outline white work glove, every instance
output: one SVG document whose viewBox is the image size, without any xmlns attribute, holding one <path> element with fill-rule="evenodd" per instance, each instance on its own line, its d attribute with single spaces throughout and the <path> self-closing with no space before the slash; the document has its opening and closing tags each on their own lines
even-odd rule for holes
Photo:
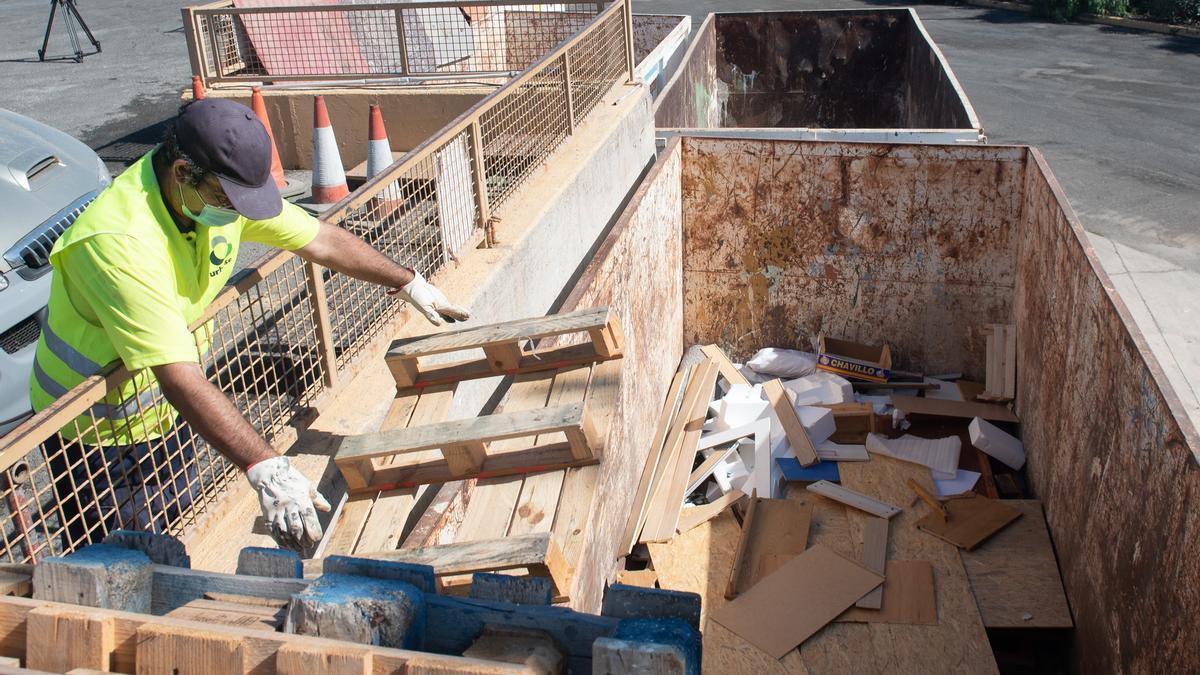
<svg viewBox="0 0 1200 675">
<path fill-rule="evenodd" d="M 421 274 L 413 270 L 414 278 L 406 285 L 397 290 L 389 291 L 389 294 L 399 294 L 401 298 L 412 305 L 426 317 L 429 322 L 436 326 L 442 326 L 444 321 L 452 323 L 459 321 L 464 321 L 470 318 L 469 312 L 465 309 L 449 303 L 445 295 L 437 288 L 425 280 Z"/>
<path fill-rule="evenodd" d="M 322 536 L 322 528 L 315 510 L 329 511 L 331 506 L 304 475 L 291 466 L 287 457 L 278 456 L 252 464 L 246 472 L 247 479 L 258 493 L 263 516 L 271 532 L 272 536 L 281 547 L 299 551 L 318 543 Z"/>
</svg>

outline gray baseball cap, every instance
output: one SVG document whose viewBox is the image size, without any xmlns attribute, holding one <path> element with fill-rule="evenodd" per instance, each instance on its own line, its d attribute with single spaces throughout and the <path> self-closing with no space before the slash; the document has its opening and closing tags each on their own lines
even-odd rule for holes
<svg viewBox="0 0 1200 675">
<path fill-rule="evenodd" d="M 232 101 L 218 98 L 209 98 L 190 103 L 182 108 L 176 120 L 176 133 L 180 149 L 195 161 L 197 165 L 215 175 L 234 209 L 250 220 L 263 220 L 277 216 L 282 211 L 282 198 L 271 174 L 272 154 L 271 140 L 265 128 L 250 108 Z"/>
</svg>

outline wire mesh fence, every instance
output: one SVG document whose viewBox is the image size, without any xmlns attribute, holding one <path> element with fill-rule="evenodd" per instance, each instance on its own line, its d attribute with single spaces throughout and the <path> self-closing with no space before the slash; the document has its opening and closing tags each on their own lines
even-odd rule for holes
<svg viewBox="0 0 1200 675">
<path fill-rule="evenodd" d="M 537 4 L 484 1 L 471 4 L 443 2 L 413 3 L 348 1 L 318 5 L 280 5 L 272 0 L 235 0 L 184 9 L 184 25 L 193 49 L 193 71 L 207 83 L 226 81 L 269 81 L 422 77 L 452 74 L 483 74 L 514 73 L 525 69 L 565 39 L 575 34 L 604 7 L 602 3 Z"/>
<path fill-rule="evenodd" d="M 93 376 L 0 440 L 0 560 L 24 562 L 69 552 L 120 527 L 180 534 L 206 513 L 239 474 L 234 467 L 177 416 L 147 370 L 132 374 L 119 367 L 105 376 Z M 591 17 L 575 35 L 559 42 L 526 70 L 321 216 L 323 220 L 346 228 L 392 258 L 408 263 L 428 277 L 439 272 L 465 249 L 477 244 L 490 214 L 510 200 L 614 84 L 632 76 L 628 2 L 624 0 Z M 193 328 L 201 368 L 269 442 L 278 438 L 349 370 L 391 326 L 402 305 L 380 287 L 306 263 L 291 253 L 275 252 L 227 287 Z M 120 438 L 119 444 L 101 445 L 94 438 Z M 123 418 L 152 421 L 121 427 Z"/>
</svg>

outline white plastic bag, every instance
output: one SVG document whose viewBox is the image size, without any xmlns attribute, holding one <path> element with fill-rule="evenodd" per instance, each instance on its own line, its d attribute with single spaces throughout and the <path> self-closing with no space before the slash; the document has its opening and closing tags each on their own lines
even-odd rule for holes
<svg viewBox="0 0 1200 675">
<path fill-rule="evenodd" d="M 759 373 L 772 375 L 783 378 L 798 378 L 814 373 L 816 369 L 817 357 L 809 353 L 795 350 L 775 348 L 765 348 L 760 350 L 745 364 L 750 368 Z"/>
</svg>

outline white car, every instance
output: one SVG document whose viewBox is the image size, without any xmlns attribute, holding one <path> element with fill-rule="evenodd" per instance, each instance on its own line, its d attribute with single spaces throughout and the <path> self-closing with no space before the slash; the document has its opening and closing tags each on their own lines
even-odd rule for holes
<svg viewBox="0 0 1200 675">
<path fill-rule="evenodd" d="M 50 290 L 51 267 L 48 260 L 49 253 L 56 240 L 111 180 L 109 172 L 100 157 L 85 144 L 67 134 L 19 114 L 0 108 L 0 202 L 4 207 L 0 214 L 0 382 L 0 436 L 31 415 L 28 386 L 35 349 Z"/>
</svg>

